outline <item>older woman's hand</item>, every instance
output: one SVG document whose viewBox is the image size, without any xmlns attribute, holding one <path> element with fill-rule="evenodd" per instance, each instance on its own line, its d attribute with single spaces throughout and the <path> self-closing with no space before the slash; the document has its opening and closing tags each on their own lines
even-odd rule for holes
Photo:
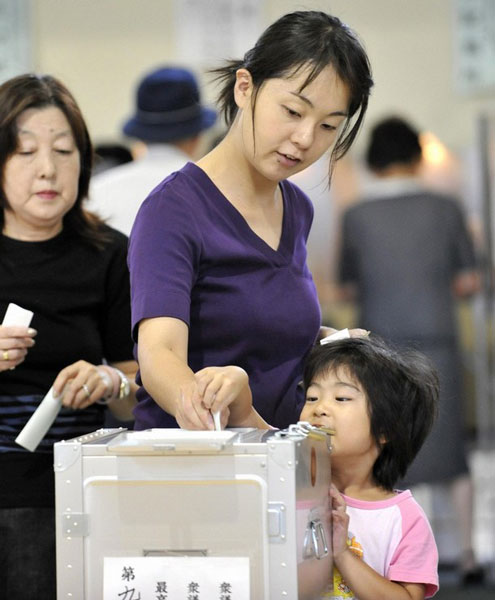
<svg viewBox="0 0 495 600">
<path fill-rule="evenodd" d="M 53 384 L 54 391 L 58 394 L 63 394 L 62 399 L 62 405 L 69 408 L 78 409 L 85 409 L 90 405 L 106 397 L 109 392 L 107 381 L 102 376 L 97 366 L 83 360 L 79 360 L 60 371 Z"/>
<path fill-rule="evenodd" d="M 34 337 L 37 332 L 32 328 L 17 326 L 4 326 L 0 325 L 0 372 L 14 368 L 23 362 L 29 349 L 35 344 Z"/>
</svg>

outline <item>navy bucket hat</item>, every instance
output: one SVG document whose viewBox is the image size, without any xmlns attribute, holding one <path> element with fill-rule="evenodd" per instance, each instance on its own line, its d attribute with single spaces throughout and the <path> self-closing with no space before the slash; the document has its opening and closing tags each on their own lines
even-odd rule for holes
<svg viewBox="0 0 495 600">
<path fill-rule="evenodd" d="M 139 84 L 136 95 L 136 111 L 133 117 L 125 123 L 123 130 L 126 135 L 150 142 L 169 142 L 194 136 L 214 125 L 216 118 L 216 112 L 201 105 L 198 84 L 193 74 L 188 70 L 181 68 L 164 67 L 153 71 L 145 76 Z"/>
</svg>

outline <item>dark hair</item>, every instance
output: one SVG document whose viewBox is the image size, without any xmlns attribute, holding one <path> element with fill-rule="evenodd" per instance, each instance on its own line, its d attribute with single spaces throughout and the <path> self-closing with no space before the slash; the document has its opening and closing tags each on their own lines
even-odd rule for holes
<svg viewBox="0 0 495 600">
<path fill-rule="evenodd" d="M 243 60 L 228 61 L 224 66 L 210 71 L 224 84 L 217 99 L 228 126 L 232 124 L 237 112 L 237 107 L 234 97 L 234 88 L 237 69 L 244 68 L 250 72 L 255 90 L 253 97 L 253 112 L 255 107 L 257 95 L 263 83 L 268 79 L 287 77 L 295 74 L 301 69 L 309 65 L 311 69 L 302 89 L 311 83 L 327 66 L 331 65 L 341 80 L 349 87 L 350 95 L 349 114 L 344 127 L 333 149 L 330 166 L 330 174 L 334 162 L 344 156 L 354 141 L 366 113 L 370 91 L 373 84 L 370 65 L 366 52 L 354 32 L 334 16 L 318 11 L 299 11 L 284 15 L 265 30 L 253 48 L 246 53 Z M 351 129 L 351 119 L 357 112 L 357 117 Z"/>
<path fill-rule="evenodd" d="M 133 156 L 131 151 L 126 145 L 115 143 L 100 143 L 94 147 L 94 158 L 93 175 L 96 175 L 114 167 L 122 165 L 133 161 Z"/>
<path fill-rule="evenodd" d="M 420 159 L 422 150 L 419 139 L 419 132 L 404 120 L 398 117 L 391 117 L 381 121 L 375 125 L 371 131 L 369 143 L 366 154 L 366 162 L 370 169 L 379 171 L 384 169 L 393 164 L 410 164 L 416 162 Z"/>
<path fill-rule="evenodd" d="M 93 150 L 87 127 L 78 105 L 69 90 L 57 79 L 49 75 L 22 74 L 8 80 L 0 86 L 0 210 L 0 229 L 3 225 L 4 216 L 3 212 L 9 205 L 3 189 L 3 181 L 5 164 L 18 147 L 17 119 L 25 111 L 32 108 L 39 109 L 52 106 L 59 108 L 65 115 L 70 125 L 80 156 L 80 172 L 76 202 L 64 217 L 64 228 L 99 248 L 106 241 L 106 234 L 101 230 L 102 221 L 82 208 L 82 203 L 88 194 L 93 158 Z"/>
<path fill-rule="evenodd" d="M 376 483 L 387 490 L 392 490 L 394 485 L 406 472 L 430 431 L 437 413 L 439 382 L 435 368 L 424 355 L 416 351 L 395 349 L 375 336 L 371 338 L 349 338 L 314 347 L 307 360 L 304 372 L 304 389 L 308 388 L 316 377 L 343 367 L 362 385 L 367 397 L 372 436 L 381 451 L 373 466 L 373 477 Z"/>
</svg>

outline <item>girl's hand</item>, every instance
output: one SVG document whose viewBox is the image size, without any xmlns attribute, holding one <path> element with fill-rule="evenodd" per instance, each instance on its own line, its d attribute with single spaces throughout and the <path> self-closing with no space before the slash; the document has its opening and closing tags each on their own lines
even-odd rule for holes
<svg viewBox="0 0 495 600">
<path fill-rule="evenodd" d="M 53 389 L 55 393 L 59 395 L 63 392 L 62 401 L 63 406 L 74 409 L 84 409 L 99 400 L 107 396 L 110 391 L 106 382 L 100 374 L 96 366 L 84 360 L 79 360 L 60 371 L 53 384 Z"/>
<path fill-rule="evenodd" d="M 331 500 L 332 514 L 332 535 L 334 560 L 338 560 L 339 556 L 343 554 L 348 548 L 347 542 L 348 536 L 349 516 L 346 512 L 346 505 L 344 499 L 333 483 L 331 486 L 329 492 Z"/>
<path fill-rule="evenodd" d="M 0 325 L 0 372 L 12 369 L 23 362 L 29 349 L 35 344 L 34 337 L 37 332 L 32 328 L 17 326 L 4 326 Z"/>
</svg>

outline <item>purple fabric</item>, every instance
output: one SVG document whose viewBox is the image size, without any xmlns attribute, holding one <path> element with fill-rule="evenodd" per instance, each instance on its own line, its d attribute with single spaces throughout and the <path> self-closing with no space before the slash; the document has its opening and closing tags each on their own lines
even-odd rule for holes
<svg viewBox="0 0 495 600">
<path fill-rule="evenodd" d="M 275 251 L 253 232 L 244 219 L 201 169 L 189 162 L 183 169 L 171 175 L 152 191 L 141 207 L 131 233 L 129 251 L 133 337 L 137 343 L 138 324 L 142 319 L 165 316 L 181 319 L 189 325 L 188 362 L 193 371 L 209 366 L 238 365 L 248 371 L 255 406 L 264 418 L 274 426 L 285 427 L 298 418 L 304 400 L 302 390 L 296 387 L 301 378 L 303 361 L 315 340 L 320 324 L 320 311 L 313 281 L 306 264 L 306 241 L 314 214 L 310 201 L 296 186 L 286 181 L 281 183 L 284 201 L 283 229 L 279 249 Z M 163 411 L 142 387 L 138 392 L 139 404 L 135 410 L 135 428 L 177 427 L 175 419 Z"/>
</svg>

